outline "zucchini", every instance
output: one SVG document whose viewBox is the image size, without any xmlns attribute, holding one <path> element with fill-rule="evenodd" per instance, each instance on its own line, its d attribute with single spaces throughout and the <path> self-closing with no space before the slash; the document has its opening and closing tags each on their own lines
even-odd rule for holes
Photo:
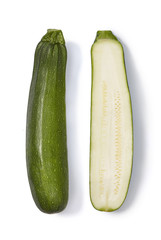
<svg viewBox="0 0 161 240">
<path fill-rule="evenodd" d="M 27 114 L 26 139 L 26 157 L 28 177 L 32 195 L 37 207 L 42 211 L 46 213 L 54 213 L 62 211 L 66 207 L 68 199 L 68 173 L 67 150 L 66 121 L 65 90 L 65 73 L 66 69 L 67 53 L 65 45 L 65 41 L 61 30 L 48 30 L 37 46 L 35 53 L 33 74 L 30 89 Z"/>
<path fill-rule="evenodd" d="M 133 135 L 132 112 L 130 96 L 127 80 L 124 58 L 123 48 L 121 44 L 113 34 L 111 31 L 98 31 L 95 41 L 91 49 L 92 75 L 91 105 L 90 144 L 90 197 L 92 205 L 98 210 L 103 211 L 113 211 L 119 208 L 123 203 L 126 197 L 131 176 L 133 152 Z"/>
</svg>

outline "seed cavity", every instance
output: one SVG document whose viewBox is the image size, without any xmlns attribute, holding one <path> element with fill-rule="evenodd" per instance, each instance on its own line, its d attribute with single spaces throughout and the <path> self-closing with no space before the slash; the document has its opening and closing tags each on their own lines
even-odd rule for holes
<svg viewBox="0 0 161 240">
<path fill-rule="evenodd" d="M 114 109 L 115 133 L 115 150 L 114 173 L 114 194 L 117 194 L 119 190 L 120 185 L 120 181 L 122 172 L 121 165 L 122 165 L 121 158 L 121 105 L 120 94 L 118 90 L 115 94 L 114 99 Z"/>
<path fill-rule="evenodd" d="M 107 84 L 104 80 L 102 83 L 102 91 L 103 89 L 102 95 L 103 99 L 101 100 L 103 101 L 102 108 L 101 125 L 101 154 L 100 158 L 101 158 L 99 169 L 99 180 L 100 192 L 100 196 L 102 196 L 104 195 L 105 185 L 105 179 L 107 170 L 106 167 L 106 156 L 104 154 L 104 149 L 106 149 L 107 139 L 107 127 L 108 123 L 107 119 L 108 115 L 108 91 Z"/>
</svg>

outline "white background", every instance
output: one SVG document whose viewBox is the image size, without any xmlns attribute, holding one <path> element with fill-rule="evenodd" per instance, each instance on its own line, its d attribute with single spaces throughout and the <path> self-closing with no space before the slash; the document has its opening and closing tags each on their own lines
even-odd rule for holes
<svg viewBox="0 0 161 240">
<path fill-rule="evenodd" d="M 161 196 L 161 22 L 160 1 L 137 0 L 133 1 L 123 0 L 101 0 L 97 1 L 83 0 L 56 0 L 33 0 L 23 1 L 18 0 L 10 1 L 1 1 L 0 12 L 0 138 L 0 216 L 1 222 L 0 239 L 8 240 L 13 239 L 20 240 L 37 239 L 41 240 L 60 239 L 68 239 L 73 240 L 78 239 L 132 239 L 160 239 Z M 134 160 L 132 178 L 128 194 L 126 200 L 120 209 L 111 213 L 99 212 L 92 207 L 89 197 L 89 144 L 91 71 L 90 48 L 94 40 L 97 30 L 106 30 L 112 30 L 124 46 L 127 72 L 132 101 L 134 126 Z M 61 213 L 49 215 L 39 211 L 32 200 L 27 177 L 25 155 L 25 136 L 26 114 L 29 89 L 32 75 L 34 52 L 37 44 L 48 28 L 55 28 L 62 29 L 66 42 L 68 53 L 66 84 L 67 119 L 68 129 L 68 151 L 70 182 L 69 200 L 67 208 Z"/>
</svg>

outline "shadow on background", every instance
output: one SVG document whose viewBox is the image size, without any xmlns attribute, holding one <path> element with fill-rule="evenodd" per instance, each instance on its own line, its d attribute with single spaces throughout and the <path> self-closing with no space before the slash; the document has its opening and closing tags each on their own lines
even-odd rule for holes
<svg viewBox="0 0 161 240">
<path fill-rule="evenodd" d="M 78 87 L 79 74 L 81 65 L 81 53 L 80 49 L 78 45 L 72 42 L 66 42 L 67 52 L 67 58 L 66 81 L 66 107 L 67 129 L 67 135 L 68 155 L 69 177 L 69 195 L 68 204 L 65 210 L 60 214 L 71 214 L 76 213 L 81 210 L 83 200 L 81 180 L 81 170 L 79 166 L 80 161 L 79 152 L 78 132 L 77 130 L 79 126 L 78 125 L 77 117 Z"/>
<path fill-rule="evenodd" d="M 136 67 L 129 49 L 120 41 L 122 43 L 124 50 L 126 68 L 129 88 L 131 96 L 132 105 L 133 119 L 133 126 L 134 142 L 133 163 L 132 173 L 131 180 L 129 187 L 128 193 L 124 203 L 123 204 L 116 212 L 119 213 L 124 211 L 131 207 L 135 200 L 138 195 L 139 189 L 140 188 L 143 176 L 143 172 L 145 161 L 145 139 L 144 118 L 144 101 L 143 92 L 141 88 L 141 83 L 140 85 L 141 80 L 137 71 Z"/>
</svg>

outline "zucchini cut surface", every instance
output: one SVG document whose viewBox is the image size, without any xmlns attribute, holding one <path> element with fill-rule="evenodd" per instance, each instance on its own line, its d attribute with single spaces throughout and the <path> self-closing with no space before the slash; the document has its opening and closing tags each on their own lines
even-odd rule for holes
<svg viewBox="0 0 161 240">
<path fill-rule="evenodd" d="M 91 104 L 91 129 L 90 152 L 90 195 L 92 204 L 97 210 L 108 211 L 112 211 L 117 209 L 122 205 L 127 193 L 130 179 L 132 166 L 133 144 L 133 137 L 132 116 L 131 103 L 126 74 L 124 59 L 123 49 L 120 43 L 112 33 L 111 31 L 99 31 L 91 50 L 92 70 L 92 81 Z"/>
</svg>

